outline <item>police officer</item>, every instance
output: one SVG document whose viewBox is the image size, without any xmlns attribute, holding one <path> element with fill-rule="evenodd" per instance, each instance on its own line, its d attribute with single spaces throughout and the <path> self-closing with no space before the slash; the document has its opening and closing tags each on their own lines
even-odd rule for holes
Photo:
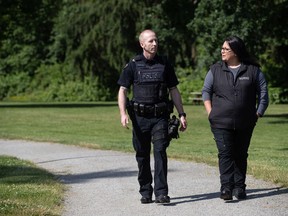
<svg viewBox="0 0 288 216">
<path fill-rule="evenodd" d="M 127 99 L 127 92 L 133 84 L 133 97 L 130 106 L 133 110 L 129 114 L 132 121 L 133 129 L 133 144 L 136 154 L 136 159 L 139 171 L 138 176 L 138 180 L 140 187 L 139 191 L 142 196 L 141 203 L 151 203 L 153 191 L 155 195 L 155 203 L 170 203 L 170 198 L 168 195 L 167 172 L 167 157 L 166 150 L 169 145 L 170 139 L 168 136 L 168 126 L 169 114 L 168 102 L 169 94 L 179 114 L 180 122 L 180 131 L 184 131 L 187 128 L 186 115 L 183 108 L 181 96 L 177 88 L 178 82 L 174 69 L 164 57 L 157 55 L 158 43 L 156 34 L 151 30 L 144 30 L 139 37 L 139 43 L 143 50 L 142 54 L 135 57 L 126 65 L 121 74 L 118 83 L 120 86 L 118 94 L 118 102 L 121 118 L 121 123 L 123 127 L 127 127 L 129 120 L 128 114 L 126 113 Z M 153 143 L 154 163 L 154 190 L 152 184 L 152 177 L 150 164 L 151 142 Z"/>
</svg>

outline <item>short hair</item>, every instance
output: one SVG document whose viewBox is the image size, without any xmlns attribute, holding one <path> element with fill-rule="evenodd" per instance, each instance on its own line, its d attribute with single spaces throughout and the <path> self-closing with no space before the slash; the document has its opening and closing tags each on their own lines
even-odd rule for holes
<svg viewBox="0 0 288 216">
<path fill-rule="evenodd" d="M 149 29 L 145 29 L 147 30 L 142 31 L 139 36 L 139 40 L 140 42 L 143 41 L 143 38 L 145 34 L 150 33 L 154 33 L 156 36 L 156 34 L 153 30 Z"/>
</svg>

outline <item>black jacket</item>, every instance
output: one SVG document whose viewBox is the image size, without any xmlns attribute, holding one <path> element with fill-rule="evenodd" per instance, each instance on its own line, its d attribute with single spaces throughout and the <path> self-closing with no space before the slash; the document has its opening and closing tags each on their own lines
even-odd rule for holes
<svg viewBox="0 0 288 216">
<path fill-rule="evenodd" d="M 220 62 L 211 66 L 211 71 L 213 75 L 213 89 L 212 106 L 212 110 L 209 116 L 211 127 L 215 128 L 236 129 L 254 127 L 257 120 L 256 115 L 256 96 L 257 92 L 256 81 L 259 71 L 258 67 L 251 65 L 247 65 L 243 64 L 241 65 L 235 81 L 233 75 L 229 70 L 227 66 L 224 62 Z"/>
</svg>

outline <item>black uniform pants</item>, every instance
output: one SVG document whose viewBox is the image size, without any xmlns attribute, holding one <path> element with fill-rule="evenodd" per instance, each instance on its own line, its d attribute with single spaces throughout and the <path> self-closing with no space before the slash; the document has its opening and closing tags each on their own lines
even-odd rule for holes
<svg viewBox="0 0 288 216">
<path fill-rule="evenodd" d="M 232 190 L 235 188 L 241 188 L 245 190 L 246 186 L 245 182 L 246 178 L 247 166 L 248 150 L 254 127 L 250 128 L 238 130 L 231 130 L 227 129 L 211 128 L 212 133 L 214 134 L 214 138 L 218 149 L 218 154 L 220 177 L 221 191 L 225 188 Z"/>
<path fill-rule="evenodd" d="M 136 161 L 137 159 L 139 173 L 138 174 L 138 180 L 140 187 L 139 191 L 142 196 L 147 197 L 152 197 L 153 191 L 152 182 L 153 180 L 151 170 L 150 162 L 151 146 L 151 142 L 153 143 L 154 165 L 154 190 L 155 196 L 164 195 L 168 195 L 167 172 L 167 157 L 166 150 L 169 145 L 168 132 L 168 117 L 156 117 L 152 116 L 144 117 L 135 115 L 133 122 L 133 146 L 136 152 Z"/>
</svg>

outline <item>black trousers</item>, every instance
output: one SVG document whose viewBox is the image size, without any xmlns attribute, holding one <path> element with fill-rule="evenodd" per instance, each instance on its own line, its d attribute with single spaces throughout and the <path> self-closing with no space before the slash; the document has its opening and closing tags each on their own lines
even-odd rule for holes
<svg viewBox="0 0 288 216">
<path fill-rule="evenodd" d="M 135 117 L 132 122 L 133 122 L 133 146 L 136 152 L 136 160 L 138 164 L 138 180 L 140 187 L 139 191 L 142 196 L 147 197 L 152 197 L 153 192 L 153 188 L 152 184 L 153 180 L 151 170 L 150 160 L 151 148 L 151 142 L 153 143 L 154 165 L 154 190 L 155 196 L 164 195 L 168 195 L 167 172 L 167 157 L 166 150 L 169 145 L 168 132 L 168 117 L 155 117 L 153 116 L 143 117 L 135 115 Z"/>
<path fill-rule="evenodd" d="M 220 176 L 221 190 L 225 188 L 232 190 L 235 188 L 241 188 L 245 190 L 246 186 L 245 182 L 246 180 L 248 150 L 254 127 L 250 128 L 237 130 L 222 129 L 216 128 L 211 128 L 212 133 L 214 134 L 214 138 L 218 149 L 218 156 Z"/>
</svg>

